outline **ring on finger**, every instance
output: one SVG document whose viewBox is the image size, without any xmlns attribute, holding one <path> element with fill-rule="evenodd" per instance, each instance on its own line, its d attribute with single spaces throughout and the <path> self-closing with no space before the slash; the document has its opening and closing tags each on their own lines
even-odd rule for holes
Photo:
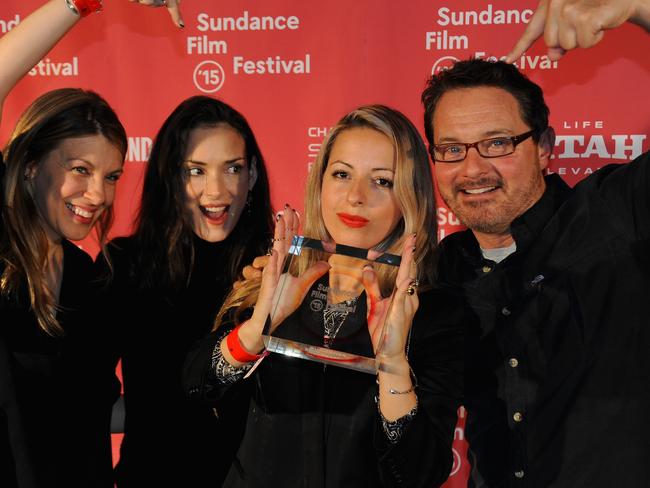
<svg viewBox="0 0 650 488">
<path fill-rule="evenodd" d="M 412 295 L 411 296 L 415 294 L 419 285 L 419 280 L 415 279 L 411 281 L 409 285 L 405 291 L 408 295 Z"/>
</svg>

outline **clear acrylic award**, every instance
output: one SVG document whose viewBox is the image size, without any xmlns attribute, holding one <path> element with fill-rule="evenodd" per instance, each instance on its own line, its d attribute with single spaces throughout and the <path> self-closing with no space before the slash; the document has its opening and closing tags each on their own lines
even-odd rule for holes
<svg viewBox="0 0 650 488">
<path fill-rule="evenodd" d="M 377 275 L 396 272 L 401 260 L 400 256 L 323 241 L 302 236 L 294 236 L 284 263 L 284 268 L 276 289 L 270 314 L 266 322 L 262 338 L 268 351 L 298 358 L 375 374 L 378 368 L 375 358 L 380 351 L 374 349 L 373 344 L 382 344 L 388 306 L 375 306 L 381 297 L 374 293 L 367 291 L 363 281 L 364 267 L 371 266 Z M 392 296 L 393 289 L 383 290 L 376 289 L 384 297 Z"/>
</svg>

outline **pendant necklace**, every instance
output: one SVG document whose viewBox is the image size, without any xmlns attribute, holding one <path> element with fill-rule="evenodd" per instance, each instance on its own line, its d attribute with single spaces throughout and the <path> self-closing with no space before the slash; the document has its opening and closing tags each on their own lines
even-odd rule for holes
<svg viewBox="0 0 650 488">
<path fill-rule="evenodd" d="M 323 311 L 324 335 L 323 337 L 324 347 L 331 348 L 333 342 L 349 314 L 349 313 L 355 309 L 358 297 L 353 298 L 336 304 L 327 304 Z"/>
</svg>

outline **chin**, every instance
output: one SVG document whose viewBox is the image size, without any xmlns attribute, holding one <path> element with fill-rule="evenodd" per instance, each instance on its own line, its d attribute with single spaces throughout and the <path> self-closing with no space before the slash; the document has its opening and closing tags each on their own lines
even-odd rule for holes
<svg viewBox="0 0 650 488">
<path fill-rule="evenodd" d="M 225 241 L 229 236 L 230 232 L 223 229 L 211 229 L 194 229 L 195 235 L 201 239 L 207 242 L 214 243 Z"/>
<path fill-rule="evenodd" d="M 223 236 L 221 235 L 219 236 L 209 236 L 203 237 L 201 238 L 207 242 L 214 243 L 225 241 L 227 238 L 227 236 Z"/>
<path fill-rule="evenodd" d="M 71 241 L 79 241 L 85 239 L 90 234 L 90 230 L 82 232 L 66 232 L 62 234 L 62 238 Z"/>
</svg>

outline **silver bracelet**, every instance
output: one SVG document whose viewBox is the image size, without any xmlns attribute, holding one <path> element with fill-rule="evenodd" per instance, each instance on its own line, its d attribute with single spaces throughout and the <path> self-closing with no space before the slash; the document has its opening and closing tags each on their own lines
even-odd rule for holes
<svg viewBox="0 0 650 488">
<path fill-rule="evenodd" d="M 412 368 L 411 368 L 409 364 L 409 370 L 412 381 L 412 385 L 409 389 L 401 391 L 390 388 L 389 391 L 390 394 L 397 395 L 407 394 L 413 392 L 418 386 L 417 378 L 414 373 Z"/>
</svg>

